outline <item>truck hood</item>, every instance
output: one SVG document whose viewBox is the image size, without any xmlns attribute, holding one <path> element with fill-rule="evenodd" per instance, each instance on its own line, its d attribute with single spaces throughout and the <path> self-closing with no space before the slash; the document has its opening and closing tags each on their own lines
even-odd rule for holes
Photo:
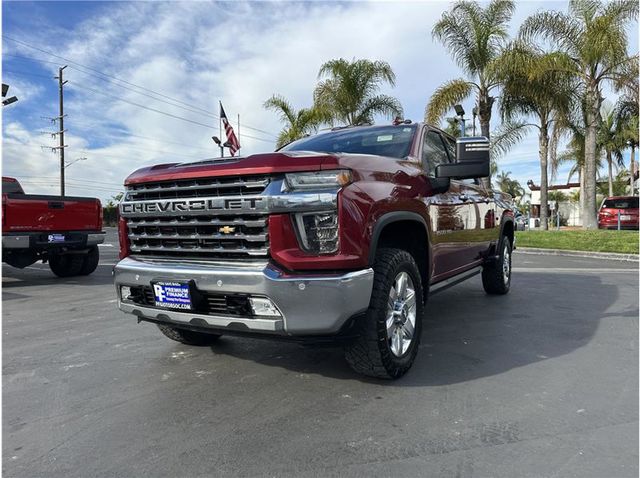
<svg viewBox="0 0 640 478">
<path fill-rule="evenodd" d="M 338 156 L 333 154 L 302 151 L 291 151 L 289 152 L 276 152 L 257 154 L 244 157 L 237 157 L 210 159 L 196 162 L 163 164 L 139 169 L 132 173 L 125 181 L 125 185 L 141 183 L 207 177 L 282 173 L 300 171 L 314 171 L 339 167 Z"/>
</svg>

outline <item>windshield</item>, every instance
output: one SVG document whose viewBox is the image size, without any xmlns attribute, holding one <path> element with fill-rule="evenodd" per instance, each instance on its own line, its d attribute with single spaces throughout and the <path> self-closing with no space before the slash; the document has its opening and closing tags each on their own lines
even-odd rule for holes
<svg viewBox="0 0 640 478">
<path fill-rule="evenodd" d="M 639 202 L 638 197 L 630 197 L 626 198 L 610 199 L 605 200 L 602 207 L 607 208 L 623 209 L 638 208 L 639 206 Z"/>
<path fill-rule="evenodd" d="M 409 125 L 349 128 L 333 131 L 298 140 L 284 147 L 279 151 L 309 151 L 335 153 L 352 153 L 367 154 L 391 157 L 400 159 L 407 157 L 418 125 Z"/>
</svg>

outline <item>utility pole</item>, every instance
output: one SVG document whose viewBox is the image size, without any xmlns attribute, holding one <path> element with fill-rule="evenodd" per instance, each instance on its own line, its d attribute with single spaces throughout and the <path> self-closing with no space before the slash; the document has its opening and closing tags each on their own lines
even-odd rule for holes
<svg viewBox="0 0 640 478">
<path fill-rule="evenodd" d="M 60 170 L 60 194 L 62 199 L 64 199 L 65 193 L 65 173 L 64 150 L 65 147 L 64 142 L 64 116 L 63 93 L 64 84 L 68 82 L 63 80 L 63 70 L 68 66 L 66 65 L 59 68 L 59 74 L 56 78 L 58 79 L 59 83 L 59 132 L 58 130 L 59 138 Z"/>
</svg>

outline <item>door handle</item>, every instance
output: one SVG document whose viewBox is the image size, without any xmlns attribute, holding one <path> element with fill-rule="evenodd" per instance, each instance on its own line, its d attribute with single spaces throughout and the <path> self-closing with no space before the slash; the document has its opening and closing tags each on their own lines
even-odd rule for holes
<svg viewBox="0 0 640 478">
<path fill-rule="evenodd" d="M 459 199 L 463 201 L 468 201 L 469 199 L 469 195 L 468 197 L 465 193 L 461 193 L 458 197 Z"/>
</svg>

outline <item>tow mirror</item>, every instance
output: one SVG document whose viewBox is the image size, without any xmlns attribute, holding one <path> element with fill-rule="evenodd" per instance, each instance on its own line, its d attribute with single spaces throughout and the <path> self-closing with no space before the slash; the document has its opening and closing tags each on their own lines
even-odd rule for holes
<svg viewBox="0 0 640 478">
<path fill-rule="evenodd" d="M 436 178 L 442 178 L 466 179 L 486 177 L 490 175 L 490 170 L 489 139 L 485 137 L 462 137 L 457 139 L 456 144 L 456 163 L 441 164 L 436 167 Z"/>
</svg>

